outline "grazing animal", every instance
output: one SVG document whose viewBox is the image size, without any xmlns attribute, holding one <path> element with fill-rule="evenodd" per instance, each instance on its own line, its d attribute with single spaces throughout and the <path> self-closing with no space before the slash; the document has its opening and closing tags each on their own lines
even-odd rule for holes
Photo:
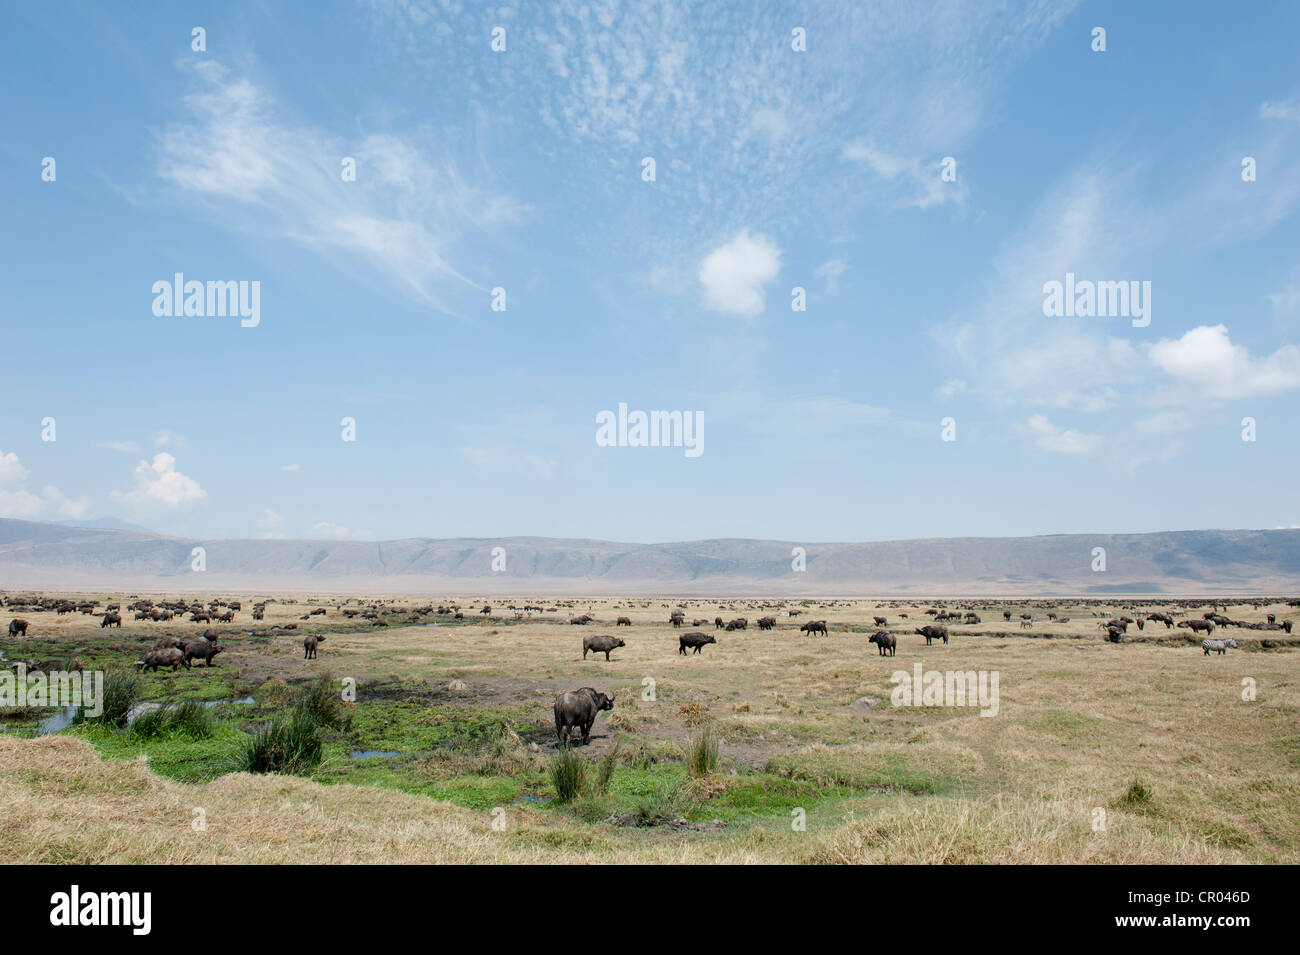
<svg viewBox="0 0 1300 955">
<path fill-rule="evenodd" d="M 1214 640 L 1206 639 L 1202 641 L 1203 655 L 1209 655 L 1211 651 L 1216 651 L 1219 655 L 1223 655 L 1228 647 L 1235 648 L 1239 646 L 1235 639 L 1229 638 L 1225 640 Z"/>
<path fill-rule="evenodd" d="M 875 626 L 882 627 L 887 625 L 887 617 L 875 616 L 874 615 L 873 619 Z"/>
<path fill-rule="evenodd" d="M 894 634 L 881 631 L 869 637 L 869 641 L 878 645 L 878 656 L 896 655 L 896 650 L 897 640 Z"/>
<path fill-rule="evenodd" d="M 1099 624 L 1099 628 L 1104 629 L 1117 628 L 1126 633 L 1128 624 L 1130 621 L 1126 618 L 1117 618 L 1105 621 Z"/>
<path fill-rule="evenodd" d="M 670 616 L 670 623 L 675 627 L 681 627 L 684 623 L 685 617 L 684 613 L 675 610 Z"/>
<path fill-rule="evenodd" d="M 1028 629 L 1032 625 L 1033 621 L 1032 617 L 1022 617 L 1020 624 L 1021 629 Z"/>
<path fill-rule="evenodd" d="M 324 641 L 326 637 L 315 635 L 307 635 L 304 639 L 304 659 L 315 659 L 317 655 L 317 648 L 319 643 Z"/>
<path fill-rule="evenodd" d="M 630 618 L 626 616 L 619 616 L 616 621 L 616 626 L 632 626 L 632 622 Z"/>
<path fill-rule="evenodd" d="M 1180 621 L 1176 626 L 1180 628 L 1187 628 L 1195 632 L 1199 632 L 1203 631 L 1208 634 L 1212 634 L 1215 628 L 1215 624 L 1210 620 L 1190 620 Z"/>
<path fill-rule="evenodd" d="M 825 635 L 829 632 L 825 621 L 810 621 L 801 626 L 800 630 L 809 634 L 818 633 Z"/>
<path fill-rule="evenodd" d="M 1164 623 L 1167 629 L 1171 628 L 1175 625 L 1172 617 L 1166 614 L 1160 613 L 1151 613 L 1146 618 L 1146 620 L 1160 622 Z"/>
<path fill-rule="evenodd" d="M 143 671 L 152 669 L 156 673 L 160 667 L 170 666 L 174 673 L 183 664 L 189 670 L 189 665 L 182 650 L 177 647 L 150 650 L 141 661 L 137 661 L 136 666 L 137 670 Z"/>
<path fill-rule="evenodd" d="M 966 624 L 979 624 L 982 622 L 980 617 L 977 614 L 970 612 L 965 615 L 964 622 Z"/>
<path fill-rule="evenodd" d="M 946 627 L 938 626 L 926 625 L 915 630 L 914 632 L 925 637 L 927 646 L 931 645 L 932 641 L 940 638 L 946 646 L 948 642 L 948 631 Z"/>
<path fill-rule="evenodd" d="M 701 631 L 691 631 L 681 635 L 679 639 L 679 655 L 687 655 L 687 647 L 694 648 L 695 654 L 700 654 L 704 645 L 716 644 L 716 640 L 713 636 Z"/>
<path fill-rule="evenodd" d="M 157 639 L 153 649 L 179 648 L 181 645 L 181 641 L 178 637 L 172 636 L 165 636 Z"/>
<path fill-rule="evenodd" d="M 182 642 L 181 647 L 187 667 L 192 660 L 204 660 L 209 668 L 213 665 L 213 658 L 225 649 L 216 643 L 205 638 L 197 638 Z"/>
<path fill-rule="evenodd" d="M 1118 627 L 1112 626 L 1107 628 L 1107 638 L 1109 642 L 1115 643 L 1119 643 L 1123 641 L 1125 631 Z"/>
<path fill-rule="evenodd" d="M 725 624 L 722 617 L 720 616 L 715 618 L 715 629 L 720 629 L 724 628 Z"/>
<path fill-rule="evenodd" d="M 120 615 L 116 613 L 106 613 L 102 619 L 101 624 L 101 629 L 104 628 L 114 626 L 121 628 L 122 622 Z"/>
<path fill-rule="evenodd" d="M 29 623 L 26 619 L 15 618 L 10 621 L 8 628 L 8 636 L 11 637 L 18 635 L 25 637 Z"/>
<path fill-rule="evenodd" d="M 761 630 L 769 630 L 774 628 L 776 624 L 776 619 L 771 616 L 766 616 L 758 619 L 757 624 Z"/>
<path fill-rule="evenodd" d="M 591 727 L 600 711 L 613 709 L 614 698 L 589 687 L 585 687 L 577 690 L 564 692 L 557 696 L 554 705 L 554 715 L 558 742 L 562 744 L 568 741 L 570 728 L 577 728 L 581 730 L 583 745 L 589 742 Z"/>
<path fill-rule="evenodd" d="M 260 621 L 264 619 L 264 609 L 256 609 L 252 613 L 253 620 Z"/>
<path fill-rule="evenodd" d="M 619 638 L 608 635 L 592 635 L 583 638 L 583 659 L 586 659 L 588 651 L 595 652 L 604 652 L 607 660 L 611 660 L 609 654 L 613 649 L 625 646 L 625 642 Z"/>
<path fill-rule="evenodd" d="M 1003 614 L 1004 618 L 1004 621 L 1009 622 L 1011 618 L 1012 614 L 1010 610 L 1004 610 Z"/>
</svg>

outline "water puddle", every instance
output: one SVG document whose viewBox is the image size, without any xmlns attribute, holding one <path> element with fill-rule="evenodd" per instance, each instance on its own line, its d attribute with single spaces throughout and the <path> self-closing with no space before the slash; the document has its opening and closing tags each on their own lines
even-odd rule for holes
<svg viewBox="0 0 1300 955">
<path fill-rule="evenodd" d="M 350 753 L 351 758 L 358 759 L 383 758 L 402 755 L 400 752 L 394 751 L 370 750 L 355 750 Z"/>
</svg>

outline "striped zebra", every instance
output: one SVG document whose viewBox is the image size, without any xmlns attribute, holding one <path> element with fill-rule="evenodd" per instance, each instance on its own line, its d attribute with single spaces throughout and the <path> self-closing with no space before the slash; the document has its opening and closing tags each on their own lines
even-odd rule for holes
<svg viewBox="0 0 1300 955">
<path fill-rule="evenodd" d="M 1223 655 L 1228 647 L 1235 648 L 1239 646 L 1235 639 L 1230 638 L 1223 640 L 1214 640 L 1206 639 L 1202 641 L 1201 645 L 1204 651 L 1203 655 L 1209 655 L 1211 651 L 1216 651 L 1219 655 Z"/>
</svg>

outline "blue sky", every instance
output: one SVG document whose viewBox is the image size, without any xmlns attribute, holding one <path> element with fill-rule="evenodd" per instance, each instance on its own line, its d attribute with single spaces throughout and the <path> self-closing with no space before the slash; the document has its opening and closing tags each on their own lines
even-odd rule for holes
<svg viewBox="0 0 1300 955">
<path fill-rule="evenodd" d="M 1300 362 L 1300 14 L 1294 4 L 1121 3 L 523 4 L 336 2 L 132 6 L 6 4 L 0 12 L 0 266 L 4 385 L 0 392 L 0 516 L 54 521 L 108 514 L 186 537 L 366 537 L 538 535 L 648 541 L 740 536 L 808 541 L 1300 525 L 1295 473 Z M 260 282 L 260 322 L 155 316 L 153 285 L 179 271 L 191 280 Z M 1151 322 L 1043 315 L 1043 286 L 1070 273 L 1087 280 L 1151 282 Z M 703 449 L 598 446 L 596 415 L 619 407 L 702 413 Z M 807 311 L 791 310 L 792 288 L 807 289 Z M 956 441 L 940 440 L 943 418 L 956 419 Z M 343 417 L 356 419 L 356 441 L 341 440 Z M 356 159 L 356 181 L 342 181 L 343 157 Z M 1255 159 L 1256 181 L 1242 181 L 1242 158 Z M 505 28 L 505 51 L 491 50 L 493 27 Z M 1246 416 L 1256 419 L 1256 441 L 1241 440 Z M 806 30 L 806 51 L 792 50 L 793 28 Z M 205 29 L 205 51 L 191 49 L 193 27 Z M 956 181 L 942 180 L 943 158 L 955 159 Z"/>
</svg>

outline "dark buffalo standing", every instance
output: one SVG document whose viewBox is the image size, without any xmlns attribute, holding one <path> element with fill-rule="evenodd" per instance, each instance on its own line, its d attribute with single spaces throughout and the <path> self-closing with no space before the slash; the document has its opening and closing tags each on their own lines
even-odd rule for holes
<svg viewBox="0 0 1300 955">
<path fill-rule="evenodd" d="M 1177 624 L 1177 628 L 1187 628 L 1195 632 L 1199 632 L 1203 631 L 1208 634 L 1212 634 L 1215 628 L 1214 622 L 1207 620 L 1187 620 L 1181 621 Z"/>
<path fill-rule="evenodd" d="M 715 629 L 720 629 L 724 628 L 725 624 L 722 617 L 720 616 L 715 618 Z"/>
<path fill-rule="evenodd" d="M 1004 610 L 1003 614 L 1004 620 L 1009 622 L 1011 618 L 1012 614 L 1010 610 Z"/>
<path fill-rule="evenodd" d="M 632 626 L 632 622 L 630 618 L 626 616 L 619 616 L 616 621 L 616 626 Z"/>
<path fill-rule="evenodd" d="M 608 662 L 610 653 L 614 648 L 624 647 L 625 643 L 622 639 L 609 635 L 594 635 L 583 638 L 583 658 L 586 659 L 588 651 L 595 652 L 604 652 Z"/>
<path fill-rule="evenodd" d="M 800 630 L 809 634 L 818 633 L 825 635 L 829 632 L 825 621 L 810 621 L 801 626 Z"/>
<path fill-rule="evenodd" d="M 1119 627 L 1111 626 L 1107 628 L 1107 638 L 1109 642 L 1116 643 L 1123 642 L 1125 631 Z"/>
<path fill-rule="evenodd" d="M 183 642 L 181 647 L 186 665 L 190 665 L 191 661 L 200 660 L 206 661 L 208 667 L 213 666 L 213 658 L 224 650 L 216 642 L 203 638 L 195 638 Z"/>
<path fill-rule="evenodd" d="M 891 656 L 896 655 L 896 649 L 897 641 L 895 635 L 884 632 L 878 632 L 870 637 L 868 641 L 878 645 L 878 655 L 882 656 L 889 655 Z"/>
<path fill-rule="evenodd" d="M 914 632 L 925 637 L 927 646 L 931 644 L 933 640 L 942 639 L 944 644 L 948 644 L 948 631 L 946 627 L 928 625 L 916 629 Z"/>
<path fill-rule="evenodd" d="M 106 613 L 103 617 L 101 623 L 101 628 L 115 626 L 121 629 L 122 621 L 120 615 L 116 613 Z"/>
<path fill-rule="evenodd" d="M 761 630 L 769 630 L 774 628 L 776 624 L 776 619 L 771 616 L 766 616 L 758 619 L 757 624 Z"/>
<path fill-rule="evenodd" d="M 694 648 L 695 654 L 700 654 L 704 645 L 711 644 L 716 644 L 716 638 L 701 631 L 691 631 L 681 635 L 679 639 L 679 655 L 687 655 L 687 647 Z"/>
<path fill-rule="evenodd" d="M 570 728 L 577 728 L 581 730 L 583 745 L 589 742 L 591 728 L 600 710 L 613 710 L 614 698 L 589 687 L 585 687 L 574 691 L 566 691 L 556 698 L 554 706 L 554 714 L 557 738 L 562 745 L 568 741 Z"/>
<path fill-rule="evenodd" d="M 887 625 L 887 617 L 875 616 L 873 619 L 875 626 L 882 627 Z"/>
<path fill-rule="evenodd" d="M 319 643 L 324 641 L 326 637 L 315 635 L 307 635 L 304 639 L 304 659 L 315 659 L 317 655 L 317 648 Z"/>
<path fill-rule="evenodd" d="M 171 667 L 174 673 L 181 665 L 189 666 L 181 649 L 172 647 L 151 650 L 145 654 L 144 659 L 136 663 L 136 668 L 142 671 L 151 669 L 156 673 L 160 667 Z"/>
<path fill-rule="evenodd" d="M 737 618 L 727 623 L 725 628 L 727 631 L 742 630 L 747 629 L 747 620 L 743 618 Z"/>
<path fill-rule="evenodd" d="M 8 628 L 8 634 L 10 638 L 18 635 L 26 637 L 26 633 L 29 623 L 26 619 L 15 618 L 10 621 Z"/>
<path fill-rule="evenodd" d="M 1164 623 L 1167 629 L 1171 628 L 1175 625 L 1172 617 L 1166 614 L 1158 613 L 1151 613 L 1146 618 L 1146 620 L 1160 622 Z"/>
</svg>

